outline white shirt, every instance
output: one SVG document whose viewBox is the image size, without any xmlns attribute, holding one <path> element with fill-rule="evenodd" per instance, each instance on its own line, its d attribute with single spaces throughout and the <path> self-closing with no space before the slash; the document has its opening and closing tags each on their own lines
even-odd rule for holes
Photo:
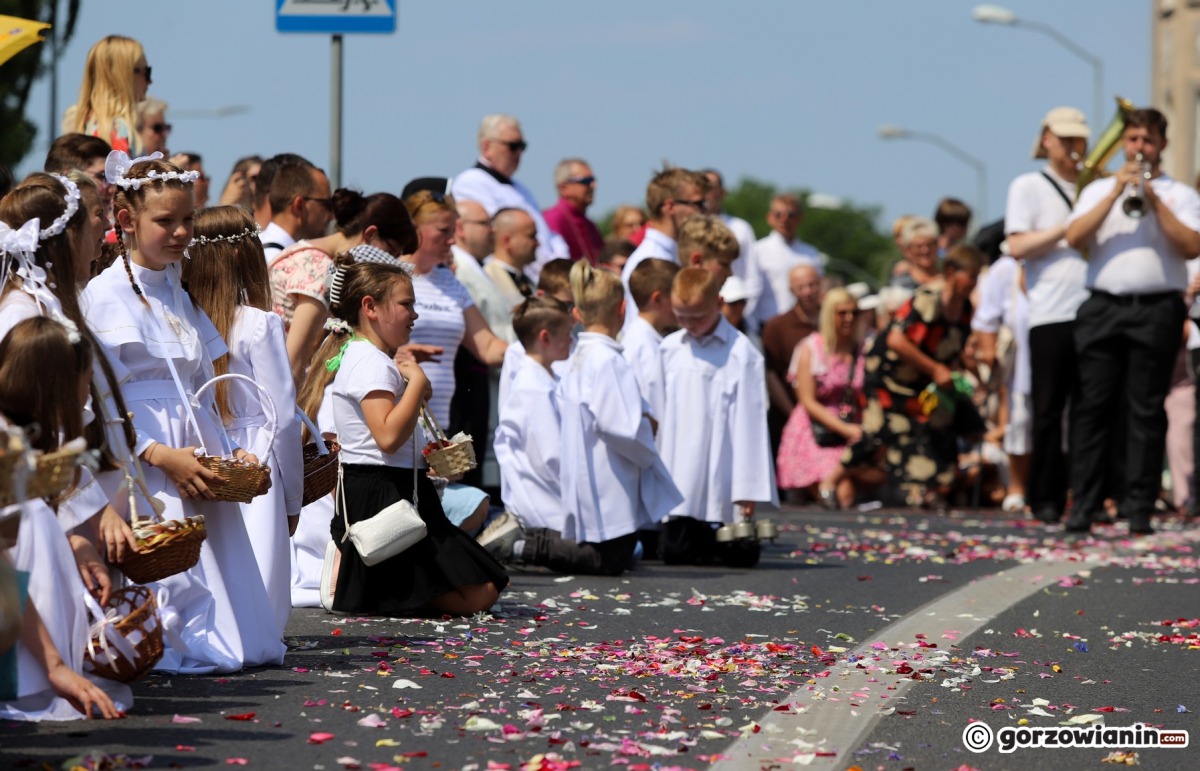
<svg viewBox="0 0 1200 771">
<path fill-rule="evenodd" d="M 272 220 L 260 233 L 259 237 L 264 246 L 265 257 L 268 264 L 285 249 L 297 241 L 286 231 Z M 265 246 L 268 244 L 277 244 L 279 248 Z"/>
<path fill-rule="evenodd" d="M 580 542 L 599 543 L 626 535 L 660 520 L 682 500 L 661 461 L 634 375 L 621 354 L 621 346 L 603 334 L 583 332 L 558 387 L 562 426 L 561 480 L 564 512 L 562 536 Z"/>
<path fill-rule="evenodd" d="M 1024 262 L 1028 295 L 1030 327 L 1074 320 L 1078 307 L 1089 297 L 1085 285 L 1087 263 L 1078 252 L 1070 247 L 1064 237 L 1049 251 L 1039 256 L 1026 258 Z M 1010 185 L 1005 212 L 1005 235 L 1046 230 L 1065 223 L 1072 209 L 1040 171 L 1018 176 Z M 1059 189 L 1070 195 L 1073 185 L 1057 175 L 1049 166 L 1044 172 L 1051 176 Z"/>
<path fill-rule="evenodd" d="M 452 245 L 455 265 L 455 276 L 468 292 L 495 335 L 510 344 L 516 340 L 512 325 L 512 309 L 502 292 L 486 274 L 477 260 L 470 254 L 456 245 Z"/>
<path fill-rule="evenodd" d="M 650 413 L 657 420 L 662 415 L 663 399 L 663 380 L 660 356 L 660 349 L 663 338 L 649 322 L 638 316 L 622 331 L 621 342 L 624 357 L 632 369 L 642 397 L 649 405 Z"/>
<path fill-rule="evenodd" d="M 1088 246 L 1090 251 L 1086 281 L 1087 288 L 1117 295 L 1150 294 L 1171 291 L 1185 292 L 1187 284 L 1185 257 L 1176 252 L 1162 233 L 1155 216 L 1151 213 L 1139 220 L 1130 217 L 1122 211 L 1124 195 L 1116 201 Z M 1156 194 L 1186 227 L 1200 231 L 1200 197 L 1194 189 L 1163 174 L 1149 182 Z M 1116 184 L 1115 177 L 1092 182 L 1083 191 L 1069 220 L 1074 221 L 1100 204 Z"/>
<path fill-rule="evenodd" d="M 629 326 L 638 315 L 639 311 L 630 291 L 629 286 L 629 279 L 634 269 L 645 259 L 655 258 L 678 264 L 677 244 L 674 239 L 653 228 L 647 228 L 642 242 L 635 251 L 631 254 L 622 270 L 621 278 L 625 291 L 626 309 L 625 328 Z"/>
<path fill-rule="evenodd" d="M 384 453 L 379 447 L 366 424 L 362 408 L 362 400 L 372 392 L 383 391 L 393 394 L 397 400 L 402 394 L 406 385 L 393 360 L 368 340 L 353 340 L 346 348 L 339 368 L 331 385 L 334 428 L 341 446 L 340 462 L 344 464 L 361 464 L 413 468 L 413 450 L 412 439 L 404 443 L 393 453 Z"/>
<path fill-rule="evenodd" d="M 762 276 L 757 264 L 756 241 L 752 226 L 744 220 L 722 212 L 719 216 L 734 235 L 739 245 L 739 255 L 732 265 L 733 274 L 744 281 L 749 296 L 745 310 L 745 319 L 757 329 L 754 313 L 762 290 Z"/>
<path fill-rule="evenodd" d="M 684 499 L 670 511 L 671 516 L 686 516 L 709 522 L 730 523 L 735 519 L 734 501 L 778 502 L 767 422 L 764 358 L 742 334 L 721 317 L 712 335 L 696 339 L 682 329 L 665 337 L 661 348 L 665 401 L 657 438 L 663 461 Z"/>
<path fill-rule="evenodd" d="M 1006 255 L 996 261 L 981 278 L 979 294 L 980 302 L 972 317 L 971 326 L 974 330 L 997 334 L 1003 324 L 1012 332 L 1015 355 L 1012 371 L 1005 374 L 1014 393 L 1031 394 L 1031 367 L 1029 354 L 1030 302 L 1028 296 L 1019 288 L 1020 264 L 1013 257 Z"/>
<path fill-rule="evenodd" d="M 536 284 L 542 266 L 548 261 L 558 258 L 569 258 L 569 249 L 564 239 L 550 230 L 531 191 L 517 180 L 511 179 L 507 185 L 487 171 L 473 166 L 458 175 L 452 181 L 451 192 L 456 201 L 471 200 L 482 205 L 490 218 L 502 208 L 518 208 L 527 212 L 534 220 L 537 230 L 538 245 L 536 262 L 526 268 L 526 273 Z"/>
<path fill-rule="evenodd" d="M 500 472 L 502 498 L 509 511 L 517 516 L 523 527 L 561 529 L 563 520 L 560 479 L 561 441 L 561 421 L 557 398 L 557 378 L 541 364 L 526 356 L 522 356 L 507 393 L 507 401 L 500 405 L 499 422 L 495 431 L 494 449 Z"/>
<path fill-rule="evenodd" d="M 788 241 L 777 231 L 773 231 L 755 244 L 755 254 L 761 279 L 761 292 L 755 315 L 760 325 L 795 306 L 795 299 L 790 290 L 790 272 L 799 265 L 810 264 L 815 268 L 819 275 L 823 274 L 823 267 L 818 250 L 811 245 L 799 240 Z"/>
<path fill-rule="evenodd" d="M 466 328 L 464 311 L 475 304 L 465 288 L 448 268 L 438 266 L 426 274 L 413 276 L 416 310 L 419 316 L 410 335 L 410 343 L 439 346 L 445 349 L 438 362 L 424 362 L 421 367 L 430 381 L 433 393 L 429 405 L 437 421 L 444 427 L 448 426 L 450 403 L 456 387 L 454 362 Z"/>
</svg>

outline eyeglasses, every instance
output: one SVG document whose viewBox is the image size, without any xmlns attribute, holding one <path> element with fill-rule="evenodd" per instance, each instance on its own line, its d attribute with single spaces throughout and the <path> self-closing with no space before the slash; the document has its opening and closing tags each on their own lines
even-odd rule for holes
<svg viewBox="0 0 1200 771">
<path fill-rule="evenodd" d="M 134 74 L 144 74 L 149 83 L 152 79 L 152 68 L 149 64 L 144 67 L 134 67 Z"/>
<path fill-rule="evenodd" d="M 590 176 L 578 177 L 571 177 L 564 181 L 569 184 L 581 184 L 587 186 L 594 184 L 596 180 L 594 176 L 588 175 Z"/>
<path fill-rule="evenodd" d="M 499 140 L 494 140 L 506 146 L 511 151 L 515 153 L 525 151 L 529 145 L 522 139 L 520 140 L 511 141 Z"/>
<path fill-rule="evenodd" d="M 302 196 L 302 200 L 315 202 L 327 209 L 332 209 L 332 198 L 321 198 Z"/>
<path fill-rule="evenodd" d="M 793 219 L 799 217 L 799 212 L 795 210 L 776 210 L 771 212 L 771 216 L 781 219 Z"/>
<path fill-rule="evenodd" d="M 685 205 L 690 206 L 702 212 L 705 211 L 706 205 L 705 199 L 701 198 L 701 199 L 690 200 L 684 199 L 673 199 L 677 205 Z"/>
<path fill-rule="evenodd" d="M 836 310 L 834 315 L 841 317 L 853 317 L 857 315 L 858 311 L 856 310 Z"/>
<path fill-rule="evenodd" d="M 170 133 L 173 128 L 172 124 L 160 122 L 150 125 L 151 130 L 158 134 Z"/>
</svg>

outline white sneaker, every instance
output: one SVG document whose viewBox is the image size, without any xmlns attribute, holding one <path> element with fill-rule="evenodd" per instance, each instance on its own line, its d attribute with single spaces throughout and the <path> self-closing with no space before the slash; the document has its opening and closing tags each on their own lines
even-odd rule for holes
<svg viewBox="0 0 1200 771">
<path fill-rule="evenodd" d="M 524 532 L 517 518 L 509 512 L 504 512 L 493 520 L 476 539 L 480 546 L 484 547 L 493 558 L 500 562 L 513 562 L 512 546 L 519 540 L 524 539 Z"/>
<path fill-rule="evenodd" d="M 1024 497 L 1018 494 L 1008 494 L 1002 502 L 1002 511 L 1009 513 L 1019 513 L 1024 511 L 1026 504 Z"/>
</svg>

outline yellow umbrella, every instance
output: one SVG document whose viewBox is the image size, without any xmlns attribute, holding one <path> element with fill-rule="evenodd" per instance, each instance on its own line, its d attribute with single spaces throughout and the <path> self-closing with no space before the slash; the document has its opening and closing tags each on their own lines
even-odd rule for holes
<svg viewBox="0 0 1200 771">
<path fill-rule="evenodd" d="M 45 23 L 16 17 L 0 15 L 0 64 L 4 63 L 26 48 L 45 39 L 39 34 L 52 26 Z"/>
</svg>

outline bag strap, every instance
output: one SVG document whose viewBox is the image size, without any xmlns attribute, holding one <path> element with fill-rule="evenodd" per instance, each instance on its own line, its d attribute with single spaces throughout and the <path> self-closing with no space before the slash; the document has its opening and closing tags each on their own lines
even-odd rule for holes
<svg viewBox="0 0 1200 771">
<path fill-rule="evenodd" d="M 1062 198 L 1067 205 L 1069 211 L 1073 210 L 1074 205 L 1070 198 L 1062 189 L 1058 184 L 1044 169 L 1041 174 L 1052 186 L 1055 190 Z"/>
<path fill-rule="evenodd" d="M 853 402 L 855 392 L 854 387 L 854 380 L 856 367 L 859 354 L 859 347 L 857 344 L 851 355 L 849 374 L 848 380 L 844 390 L 841 405 L 845 407 L 851 406 Z"/>
</svg>

